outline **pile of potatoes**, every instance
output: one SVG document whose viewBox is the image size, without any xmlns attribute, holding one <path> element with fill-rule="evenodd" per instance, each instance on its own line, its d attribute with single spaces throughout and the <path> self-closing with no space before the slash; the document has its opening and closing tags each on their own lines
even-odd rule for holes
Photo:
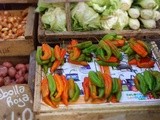
<svg viewBox="0 0 160 120">
<path fill-rule="evenodd" d="M 14 65 L 10 62 L 5 62 L 7 61 L 3 62 L 0 66 L 0 87 L 3 86 L 9 85 L 12 84 L 24 84 L 28 83 L 28 78 L 29 64 L 25 64 L 19 63 L 15 65 Z"/>
</svg>

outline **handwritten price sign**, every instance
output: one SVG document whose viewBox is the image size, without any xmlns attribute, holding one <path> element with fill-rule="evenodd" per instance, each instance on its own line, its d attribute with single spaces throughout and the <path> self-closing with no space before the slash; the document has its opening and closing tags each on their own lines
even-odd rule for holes
<svg viewBox="0 0 160 120">
<path fill-rule="evenodd" d="M 33 100 L 30 89 L 27 85 L 12 85 L 8 86 L 0 87 L 0 119 L 3 120 L 33 120 L 33 114 L 32 110 Z"/>
</svg>

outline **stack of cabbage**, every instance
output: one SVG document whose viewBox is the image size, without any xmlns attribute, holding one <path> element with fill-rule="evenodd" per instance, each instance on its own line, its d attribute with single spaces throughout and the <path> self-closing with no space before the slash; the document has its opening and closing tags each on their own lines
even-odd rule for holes
<svg viewBox="0 0 160 120">
<path fill-rule="evenodd" d="M 71 21 L 72 30 L 75 31 L 81 31 L 102 30 L 116 30 L 131 29 L 136 30 L 141 28 L 145 28 L 149 29 L 156 28 L 156 23 L 160 18 L 159 5 L 160 7 L 160 0 L 88 0 L 90 1 L 86 2 L 71 3 L 71 15 L 72 23 Z M 66 14 L 64 9 L 64 5 L 60 4 L 54 4 L 38 3 L 37 11 L 43 13 L 41 20 L 46 28 L 55 32 L 60 31 L 66 31 Z"/>
</svg>

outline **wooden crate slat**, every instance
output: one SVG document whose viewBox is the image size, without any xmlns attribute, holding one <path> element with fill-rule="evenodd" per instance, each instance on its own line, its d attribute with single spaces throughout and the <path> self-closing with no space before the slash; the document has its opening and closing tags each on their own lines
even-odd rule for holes
<svg viewBox="0 0 160 120">
<path fill-rule="evenodd" d="M 42 78 L 41 73 L 38 73 L 42 70 L 40 66 L 40 65 L 37 64 L 37 61 L 36 63 L 36 68 L 35 75 L 36 73 L 35 77 L 34 90 L 34 99 L 35 97 L 37 101 L 36 101 L 34 105 L 33 103 L 33 111 L 35 112 L 39 112 L 41 106 L 39 105 L 41 101 L 41 97 L 40 92 L 37 91 L 40 91 L 40 84 L 41 86 L 40 82 L 41 78 Z"/>
<path fill-rule="evenodd" d="M 35 14 L 34 10 L 36 9 L 33 7 L 29 7 L 28 12 L 28 14 L 26 24 L 25 34 L 24 34 L 26 39 L 28 39 L 33 38 L 34 24 Z"/>
<path fill-rule="evenodd" d="M 38 0 L 0 0 L 0 3 L 37 3 Z"/>
<path fill-rule="evenodd" d="M 44 41 L 45 33 L 45 29 L 43 28 L 40 15 L 39 14 L 38 27 L 38 40 L 43 40 L 40 42 L 44 42 L 45 40 Z"/>
<path fill-rule="evenodd" d="M 114 30 L 102 31 L 104 30 L 96 31 L 90 31 L 82 32 L 74 31 L 58 32 L 54 33 L 50 31 L 47 31 L 46 29 L 45 34 L 46 37 L 53 36 L 57 36 L 61 38 L 63 37 L 64 38 L 70 38 L 75 37 L 73 38 L 77 37 L 76 38 L 82 37 L 84 38 L 88 36 L 97 36 L 101 35 L 102 36 L 108 33 L 110 33 L 114 32 L 118 34 L 120 34 L 126 36 L 147 36 L 156 35 L 160 35 L 159 29 L 151 30 L 144 30 L 146 29 L 137 31 L 131 30 L 126 30 L 118 31 Z"/>
<path fill-rule="evenodd" d="M 81 2 L 90 1 L 88 0 L 39 0 L 40 2 L 51 3 L 56 3 L 69 2 Z"/>
</svg>

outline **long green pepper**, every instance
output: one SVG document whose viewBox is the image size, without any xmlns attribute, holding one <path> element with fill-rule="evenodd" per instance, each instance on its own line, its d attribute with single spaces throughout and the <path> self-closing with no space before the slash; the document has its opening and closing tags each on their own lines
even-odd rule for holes
<svg viewBox="0 0 160 120">
<path fill-rule="evenodd" d="M 98 47 L 96 51 L 96 55 L 100 57 L 100 59 L 105 60 L 105 50 L 103 48 L 99 47 Z"/>
<path fill-rule="evenodd" d="M 48 64 L 44 64 L 43 66 L 42 64 L 42 68 L 45 74 L 49 73 L 48 72 L 48 67 L 49 69 Z"/>
<path fill-rule="evenodd" d="M 49 63 L 49 60 L 44 60 L 42 61 L 40 57 L 42 56 L 42 50 L 39 46 L 37 49 L 36 56 L 36 60 L 39 65 L 43 65 Z"/>
<path fill-rule="evenodd" d="M 91 71 L 89 71 L 88 75 L 90 79 L 93 84 L 99 87 L 104 87 L 104 85 L 102 81 L 101 81 L 96 73 L 97 72 Z"/>
<path fill-rule="evenodd" d="M 105 92 L 105 88 L 103 87 L 99 88 L 98 89 L 98 97 L 100 98 L 104 97 Z"/>
<path fill-rule="evenodd" d="M 112 84 L 113 88 L 112 86 L 112 92 L 113 94 L 118 92 L 118 78 L 112 78 Z"/>
<path fill-rule="evenodd" d="M 101 39 L 104 40 L 112 40 L 116 39 L 117 35 L 116 33 L 110 33 L 106 35 Z"/>
<path fill-rule="evenodd" d="M 80 49 L 84 49 L 90 47 L 92 45 L 92 41 L 86 41 L 84 42 L 79 43 L 75 46 L 78 47 Z"/>
<path fill-rule="evenodd" d="M 141 73 L 137 73 L 139 74 L 136 74 L 136 76 L 139 82 L 140 82 L 140 87 L 139 85 L 140 89 L 140 92 L 145 95 L 147 94 L 149 88 L 148 87 L 144 79 L 144 77 Z"/>
<path fill-rule="evenodd" d="M 73 102 L 77 101 L 80 95 L 80 91 L 79 87 L 77 83 L 73 83 L 75 84 L 75 92 L 73 96 L 73 97 L 68 101 Z"/>
<path fill-rule="evenodd" d="M 129 47 L 123 52 L 126 54 L 130 56 L 131 55 L 135 53 L 131 47 Z"/>
<path fill-rule="evenodd" d="M 100 60 L 95 61 L 100 65 L 103 66 L 110 66 L 115 67 L 119 65 L 119 63 L 111 63 Z"/>
<path fill-rule="evenodd" d="M 107 60 L 111 57 L 112 53 L 110 47 L 102 40 L 100 40 L 99 45 L 101 47 L 105 50 L 107 54 L 106 59 Z"/>
<path fill-rule="evenodd" d="M 54 100 L 54 95 L 56 91 L 56 84 L 54 79 L 52 75 L 53 74 L 48 74 L 47 76 L 48 84 L 49 82 L 48 86 L 49 84 L 50 96 L 51 100 L 53 98 Z"/>
<path fill-rule="evenodd" d="M 85 54 L 81 53 L 81 54 L 77 60 L 77 61 L 81 62 L 79 61 L 84 61 L 85 59 Z"/>
<path fill-rule="evenodd" d="M 87 53 L 85 54 L 90 53 L 91 53 L 95 51 L 96 50 L 98 46 L 96 44 L 92 44 L 92 45 L 82 50 L 82 53 Z"/>
<path fill-rule="evenodd" d="M 155 86 L 153 90 L 155 92 L 156 92 L 160 91 L 160 72 L 156 71 L 151 71 L 151 73 L 155 78 L 156 79 Z"/>
<path fill-rule="evenodd" d="M 54 50 L 55 49 L 51 48 L 52 55 L 50 59 L 50 63 L 51 62 L 55 61 Z"/>
<path fill-rule="evenodd" d="M 153 76 L 150 71 L 146 70 L 142 73 L 144 74 L 144 79 L 148 86 L 151 91 L 154 89 L 154 84 L 155 80 Z"/>
</svg>

